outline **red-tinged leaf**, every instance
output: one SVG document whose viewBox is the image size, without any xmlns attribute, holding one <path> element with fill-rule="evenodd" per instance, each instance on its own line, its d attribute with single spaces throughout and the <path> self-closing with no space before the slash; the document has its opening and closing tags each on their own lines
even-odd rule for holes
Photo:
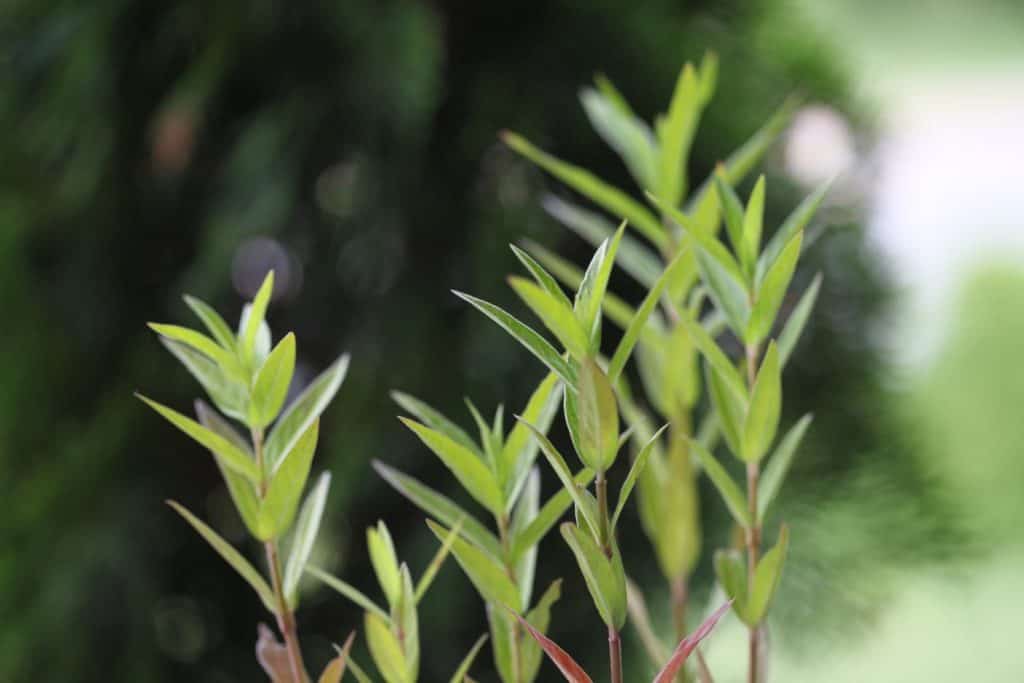
<svg viewBox="0 0 1024 683">
<path fill-rule="evenodd" d="M 519 614 L 512 612 L 521 625 L 528 631 L 563 675 L 569 683 L 593 683 L 592 679 L 572 657 L 553 641 L 537 630 Z"/>
<path fill-rule="evenodd" d="M 335 647 L 338 653 L 336 657 L 330 661 L 318 679 L 318 683 L 340 683 L 344 675 L 348 661 L 349 652 L 353 643 L 355 636 L 355 631 L 352 631 L 341 648 Z"/>
<path fill-rule="evenodd" d="M 278 641 L 272 630 L 261 622 L 258 626 L 258 638 L 255 649 L 257 658 L 261 666 L 270 678 L 272 683 L 295 683 L 291 671 L 290 664 L 286 647 Z"/>
<path fill-rule="evenodd" d="M 689 656 L 702 640 L 710 634 L 719 620 L 731 608 L 732 600 L 723 605 L 706 620 L 702 623 L 700 627 L 680 642 L 672 656 L 657 676 L 653 679 L 653 683 L 670 683 Z"/>
</svg>

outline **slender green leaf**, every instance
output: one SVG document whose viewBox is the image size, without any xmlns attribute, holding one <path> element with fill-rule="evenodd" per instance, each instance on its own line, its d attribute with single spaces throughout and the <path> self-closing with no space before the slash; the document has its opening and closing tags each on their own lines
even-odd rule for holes
<svg viewBox="0 0 1024 683">
<path fill-rule="evenodd" d="M 762 557 L 758 564 L 755 572 L 753 586 L 750 597 L 748 616 L 752 624 L 758 624 L 764 619 L 780 582 L 788 547 L 789 534 L 787 525 L 783 525 L 780 530 L 779 538 L 775 546 Z"/>
<path fill-rule="evenodd" d="M 659 221 L 647 209 L 620 190 L 606 183 L 584 169 L 564 162 L 539 149 L 520 136 L 506 131 L 501 137 L 508 146 L 596 203 L 614 216 L 624 218 L 660 249 L 668 245 L 668 238 Z"/>
<path fill-rule="evenodd" d="M 739 250 L 744 268 L 747 273 L 753 274 L 760 248 L 763 225 L 763 220 L 765 196 L 765 179 L 762 174 L 755 184 L 750 196 L 744 213 L 742 246 Z"/>
<path fill-rule="evenodd" d="M 746 400 L 746 389 L 743 380 L 735 366 L 711 337 L 700 325 L 684 316 L 679 322 L 687 329 L 694 344 L 719 374 L 726 387 L 742 400 Z"/>
<path fill-rule="evenodd" d="M 489 637 L 485 633 L 477 640 L 471 649 L 463 659 L 450 680 L 450 683 L 464 683 L 471 667 L 479 652 Z"/>
<path fill-rule="evenodd" d="M 256 356 L 255 351 L 257 335 L 261 325 L 264 321 L 267 308 L 272 294 L 274 281 L 274 271 L 270 270 L 267 274 L 252 302 L 239 337 L 240 347 L 243 358 L 252 363 Z"/>
<path fill-rule="evenodd" d="M 564 488 L 552 496 L 540 509 L 529 525 L 517 532 L 513 538 L 511 556 L 515 562 L 528 549 L 534 547 L 562 517 L 573 502 L 573 497 L 568 489 Z M 574 480 L 579 487 L 586 487 L 594 477 L 594 472 L 587 467 L 575 475 Z"/>
<path fill-rule="evenodd" d="M 597 364 L 589 358 L 585 358 L 580 365 L 578 391 L 579 445 L 581 449 L 579 455 L 586 465 L 596 471 L 604 471 L 612 465 L 617 454 L 619 434 L 619 416 L 613 389 L 607 377 Z"/>
<path fill-rule="evenodd" d="M 791 427 L 779 442 L 761 475 L 758 488 L 758 521 L 763 520 L 769 507 L 774 500 L 784 481 L 797 450 L 812 420 L 812 415 L 807 414 Z"/>
<path fill-rule="evenodd" d="M 573 356 L 580 358 L 587 354 L 589 344 L 587 334 L 570 307 L 562 303 L 540 286 L 528 280 L 514 276 L 507 279 L 509 284 L 523 301 Z"/>
<path fill-rule="evenodd" d="M 357 681 L 357 683 L 374 683 L 372 680 L 358 664 L 354 658 L 350 655 L 348 659 L 348 667 Z"/>
<path fill-rule="evenodd" d="M 476 454 L 482 456 L 476 443 L 465 431 L 442 414 L 424 402 L 410 395 L 397 391 L 392 391 L 390 395 L 395 402 L 404 410 L 411 414 L 424 424 L 434 430 L 442 433 Z"/>
<path fill-rule="evenodd" d="M 684 196 L 687 182 L 685 165 L 700 113 L 701 103 L 697 74 L 692 64 L 687 63 L 679 75 L 667 115 L 657 126 L 657 131 L 661 152 L 659 168 L 659 193 L 673 206 L 677 205 Z"/>
<path fill-rule="evenodd" d="M 721 495 L 728 509 L 738 524 L 744 528 L 749 528 L 752 522 L 745 497 L 742 491 L 725 469 L 711 453 L 695 440 L 690 440 L 691 448 L 701 462 L 705 471 Z"/>
<path fill-rule="evenodd" d="M 702 106 L 706 105 L 713 95 L 717 83 L 718 69 L 719 67 L 717 54 L 712 51 L 707 51 L 703 56 L 699 70 L 699 99 Z"/>
<path fill-rule="evenodd" d="M 426 593 L 450 552 L 452 547 L 461 532 L 463 520 L 459 520 L 457 524 L 452 527 L 448 535 L 443 541 L 440 547 L 433 557 L 425 570 L 416 586 L 415 593 L 415 600 L 418 603 Z"/>
<path fill-rule="evenodd" d="M 696 256 L 701 275 L 710 295 L 716 306 L 725 316 L 730 327 L 739 336 L 743 336 L 749 323 L 750 313 L 749 294 L 744 281 L 733 272 L 735 264 L 730 260 L 724 260 L 727 256 L 724 249 L 709 250 L 705 244 L 699 244 L 697 248 Z M 721 247 L 718 241 L 712 243 Z"/>
<path fill-rule="evenodd" d="M 726 230 L 735 253 L 741 253 L 743 246 L 744 220 L 744 208 L 735 191 L 726 179 L 724 167 L 720 165 L 714 175 L 713 180 L 724 219 Z"/>
<path fill-rule="evenodd" d="M 605 623 L 618 629 L 624 624 L 627 614 L 625 587 L 624 582 L 620 585 L 611 562 L 598 545 L 591 535 L 574 524 L 567 522 L 559 526 L 562 534 L 576 558 L 596 608 Z"/>
<path fill-rule="evenodd" d="M 746 336 L 747 343 L 759 344 L 771 331 L 780 307 L 794 273 L 802 244 L 802 233 L 797 233 L 768 271 L 757 294 Z"/>
<path fill-rule="evenodd" d="M 460 538 L 456 538 L 452 546 L 452 553 L 474 586 L 484 599 L 506 605 L 517 605 L 519 601 L 519 592 L 501 564 L 493 558 Z M 428 519 L 427 524 L 437 537 L 443 541 L 448 535 L 448 529 Z"/>
<path fill-rule="evenodd" d="M 542 264 L 558 279 L 571 288 L 578 288 L 583 278 L 582 270 L 553 252 L 532 241 L 523 241 Z M 602 304 L 602 310 L 605 316 L 619 327 L 625 329 L 629 322 L 635 314 L 634 310 L 621 299 L 607 291 Z"/>
<path fill-rule="evenodd" d="M 593 127 L 604 140 L 621 158 L 640 187 L 645 188 L 652 187 L 657 176 L 656 158 L 657 146 L 652 132 L 645 122 L 623 111 L 614 101 L 610 101 L 598 90 L 587 88 L 581 92 L 580 99 L 584 110 Z"/>
<path fill-rule="evenodd" d="M 800 299 L 787 320 L 778 338 L 780 365 L 784 367 L 796 346 L 815 304 L 821 286 L 822 278 L 820 272 L 815 277 Z"/>
<path fill-rule="evenodd" d="M 318 683 L 340 683 L 347 667 L 349 654 L 356 635 L 354 629 L 347 638 L 343 646 L 339 648 L 335 645 L 337 656 L 332 659 L 322 673 L 318 680 Z"/>
<path fill-rule="evenodd" d="M 437 456 L 454 475 L 471 496 L 488 510 L 500 515 L 502 510 L 502 497 L 492 471 L 471 452 L 446 436 L 410 419 L 400 418 L 403 423 Z"/>
<path fill-rule="evenodd" d="M 599 92 L 612 104 L 625 115 L 635 116 L 627 100 L 608 78 L 605 74 L 599 73 L 595 75 L 594 81 Z"/>
<path fill-rule="evenodd" d="M 552 297 L 571 310 L 572 304 L 565 292 L 554 277 L 537 261 L 529 254 L 513 244 L 509 246 L 518 259 L 531 274 L 536 282 Z"/>
<path fill-rule="evenodd" d="M 288 333 L 270 353 L 255 375 L 249 408 L 251 426 L 260 429 L 271 423 L 280 411 L 288 392 L 294 370 L 296 350 L 294 333 Z"/>
<path fill-rule="evenodd" d="M 312 423 L 320 417 L 339 389 L 348 369 L 349 361 L 349 354 L 344 354 L 318 376 L 290 405 L 278 419 L 266 442 L 264 453 L 268 469 L 272 474 L 280 467 L 285 456 L 292 451 L 296 443 L 303 435 Z"/>
<path fill-rule="evenodd" d="M 625 505 L 635 485 L 647 462 L 648 458 L 661 434 L 667 429 L 668 423 L 660 428 L 648 442 L 641 448 L 636 457 L 621 488 L 611 523 L 613 529 L 617 526 L 618 520 Z"/>
<path fill-rule="evenodd" d="M 538 444 L 525 424 L 516 421 L 504 443 L 500 460 L 499 472 L 513 474 L 504 478 L 504 488 L 506 504 L 506 513 L 510 511 L 535 461 Z M 532 394 L 521 414 L 523 420 L 535 425 L 542 431 L 547 431 L 558 409 L 562 390 L 562 386 L 557 375 L 553 373 L 548 373 Z"/>
<path fill-rule="evenodd" d="M 542 198 L 541 205 L 547 213 L 596 248 L 605 240 L 614 236 L 617 226 L 602 215 L 579 206 L 549 193 Z M 621 238 L 619 248 L 616 254 L 616 263 L 628 274 L 642 284 L 651 287 L 663 268 L 658 256 L 637 239 L 625 233 Z M 569 284 L 574 288 L 578 286 L 578 282 Z"/>
<path fill-rule="evenodd" d="M 226 415 L 244 422 L 248 416 L 248 392 L 245 384 L 229 376 L 217 363 L 198 351 L 182 343 L 162 336 L 159 341 L 174 356 L 202 386 L 218 409 Z"/>
<path fill-rule="evenodd" d="M 627 224 L 623 222 L 611 238 L 603 242 L 594 254 L 576 294 L 574 305 L 574 311 L 587 337 L 590 341 L 589 347 L 595 354 L 600 348 L 600 321 L 601 303 L 605 295 L 619 245 Z"/>
<path fill-rule="evenodd" d="M 277 471 L 271 477 L 260 513 L 260 531 L 276 538 L 285 533 L 291 525 L 309 474 L 318 438 L 319 428 L 319 421 L 315 419 L 290 452 L 285 455 Z"/>
<path fill-rule="evenodd" d="M 491 636 L 491 646 L 494 664 L 502 683 L 517 683 L 521 678 L 517 670 L 513 670 L 513 647 L 512 616 L 505 607 L 488 602 L 486 606 L 486 613 Z M 519 639 L 521 651 L 523 641 Z"/>
<path fill-rule="evenodd" d="M 149 399 L 141 394 L 135 394 L 139 398 L 171 423 L 198 443 L 214 453 L 222 465 L 235 471 L 247 478 L 252 484 L 258 484 L 260 480 L 260 474 L 256 465 L 249 455 L 229 440 L 180 413 Z"/>
<path fill-rule="evenodd" d="M 642 333 L 646 327 L 651 314 L 657 306 L 666 285 L 673 276 L 683 262 L 684 252 L 680 252 L 668 265 L 645 297 L 636 313 L 630 321 L 620 342 L 613 355 L 608 367 L 608 378 L 612 384 L 616 383 Z"/>
<path fill-rule="evenodd" d="M 746 563 L 743 555 L 737 549 L 717 550 L 714 556 L 714 566 L 716 575 L 721 586 L 725 593 L 733 602 L 733 609 L 744 623 L 751 624 L 747 618 L 748 586 Z"/>
<path fill-rule="evenodd" d="M 630 623 L 634 628 L 640 638 L 641 643 L 651 663 L 656 666 L 660 665 L 669 658 L 669 654 L 659 636 L 655 633 L 647 606 L 642 593 L 637 585 L 631 580 L 627 580 L 627 597 L 630 619 Z"/>
<path fill-rule="evenodd" d="M 721 617 L 729 610 L 731 603 L 726 603 L 720 607 L 700 625 L 698 629 L 680 641 L 672 656 L 655 678 L 652 683 L 669 683 L 674 680 L 678 672 L 689 656 L 695 650 L 702 640 L 708 636 L 714 628 Z"/>
<path fill-rule="evenodd" d="M 593 683 L 592 680 L 574 659 L 553 641 L 540 632 L 518 614 L 514 614 L 515 617 L 540 646 L 566 679 L 570 683 Z"/>
<path fill-rule="evenodd" d="M 546 633 L 550 624 L 552 605 L 561 597 L 561 578 L 552 582 L 533 608 L 525 616 L 526 621 L 536 630 L 540 633 Z M 541 663 L 542 650 L 535 640 L 520 638 L 522 680 L 531 681 L 535 679 Z"/>
<path fill-rule="evenodd" d="M 538 333 L 499 307 L 465 293 L 454 291 L 456 295 L 471 304 L 504 329 L 549 368 L 557 374 L 570 385 L 575 386 L 575 374 L 572 368 L 564 358 Z"/>
<path fill-rule="evenodd" d="M 323 472 L 307 495 L 299 513 L 298 519 L 291 538 L 291 544 L 283 578 L 283 588 L 288 603 L 293 607 L 298 604 L 298 591 L 300 582 L 313 549 L 323 515 L 330 486 L 331 476 L 329 472 Z"/>
<path fill-rule="evenodd" d="M 822 185 L 800 203 L 786 219 L 768 242 L 758 261 L 756 283 L 760 283 L 781 253 L 796 235 L 804 230 L 817 210 L 831 186 L 831 180 Z"/>
<path fill-rule="evenodd" d="M 390 624 L 390 616 L 360 591 L 346 582 L 313 565 L 307 565 L 304 570 L 352 602 L 366 611 L 367 615 L 375 615 L 386 624 Z"/>
<path fill-rule="evenodd" d="M 770 343 L 757 375 L 751 394 L 750 405 L 747 415 L 744 430 L 742 458 L 748 462 L 756 462 L 762 459 L 774 440 L 778 425 L 781 409 L 782 396 L 781 389 L 781 373 L 777 347 L 774 342 Z"/>
<path fill-rule="evenodd" d="M 233 502 L 247 528 L 258 540 L 265 541 L 265 537 L 261 538 L 258 526 L 258 519 L 260 503 L 253 485 L 244 477 L 235 471 L 223 465 L 212 450 L 214 456 L 225 482 Z M 195 411 L 201 425 L 228 440 L 245 453 L 249 453 L 249 446 L 238 432 L 212 408 L 202 401 L 198 400 L 194 402 Z"/>
<path fill-rule="evenodd" d="M 364 622 L 365 634 L 371 655 L 378 670 L 387 683 L 411 683 L 407 676 L 407 670 L 408 664 L 400 642 L 390 628 L 389 622 L 373 612 L 366 612 Z"/>
<path fill-rule="evenodd" d="M 534 467 L 514 509 L 509 530 L 510 543 L 509 556 L 506 566 L 512 566 L 520 597 L 519 609 L 525 609 L 529 607 L 532 596 L 538 550 L 536 546 L 528 548 L 512 561 L 516 537 L 538 516 L 540 505 L 540 475 L 539 468 Z"/>
<path fill-rule="evenodd" d="M 712 406 L 722 433 L 732 453 L 740 458 L 743 451 L 743 433 L 747 412 L 747 406 L 745 401 L 738 398 L 726 385 L 721 375 L 713 365 L 706 363 L 705 368 L 706 383 Z"/>
<path fill-rule="evenodd" d="M 234 354 L 236 349 L 236 339 L 229 325 L 212 307 L 196 297 L 185 295 L 184 301 L 200 320 L 218 343 L 225 349 Z"/>
<path fill-rule="evenodd" d="M 419 673 L 420 655 L 419 627 L 415 595 L 410 572 L 407 565 L 403 563 L 400 567 L 401 585 L 400 599 L 394 610 L 396 617 L 392 619 L 392 629 L 399 637 L 405 656 L 407 681 L 416 681 Z"/>
<path fill-rule="evenodd" d="M 168 500 L 167 504 L 186 520 L 210 545 L 257 593 L 268 610 L 273 613 L 277 612 L 275 597 L 270 587 L 259 573 L 239 552 L 212 529 L 189 511 L 177 502 Z"/>
<path fill-rule="evenodd" d="M 232 353 L 207 336 L 197 331 L 185 327 L 169 324 L 147 323 L 151 329 L 164 338 L 181 343 L 201 353 L 221 367 L 225 372 L 238 378 L 239 367 L 237 361 Z"/>
<path fill-rule="evenodd" d="M 494 558 L 502 557 L 502 549 L 497 538 L 474 518 L 446 497 L 415 479 L 375 459 L 372 464 L 377 473 L 395 489 L 428 514 L 447 526 L 454 527 L 462 520 L 462 535 L 468 540 Z"/>
<path fill-rule="evenodd" d="M 594 529 L 599 529 L 597 516 L 592 516 L 583 496 L 584 491 L 574 479 L 570 470 L 564 458 L 544 434 L 528 423 L 524 422 L 531 429 L 548 461 L 565 490 L 569 492 L 572 499 L 587 518 L 587 523 Z"/>
<path fill-rule="evenodd" d="M 383 521 L 378 521 L 377 526 L 367 528 L 367 546 L 373 568 L 379 583 L 389 605 L 393 607 L 399 601 L 402 588 L 399 564 L 391 536 Z"/>
<path fill-rule="evenodd" d="M 477 426 L 480 440 L 484 448 L 483 456 L 490 467 L 494 470 L 495 466 L 496 455 L 495 451 L 496 447 L 495 440 L 490 427 L 484 419 L 482 415 L 470 398 L 464 396 L 464 401 Z M 475 455 L 478 449 L 469 449 Z"/>
</svg>

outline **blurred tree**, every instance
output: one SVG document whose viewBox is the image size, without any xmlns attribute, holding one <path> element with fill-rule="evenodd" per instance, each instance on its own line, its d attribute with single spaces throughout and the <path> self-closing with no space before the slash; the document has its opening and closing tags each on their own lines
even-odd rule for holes
<svg viewBox="0 0 1024 683">
<path fill-rule="evenodd" d="M 394 423 L 386 389 L 403 387 L 454 415 L 462 393 L 484 406 L 521 404 L 540 370 L 493 326 L 466 311 L 447 291 L 454 285 L 508 305 L 500 276 L 514 268 L 506 244 L 527 235 L 550 244 L 563 236 L 535 205 L 541 177 L 498 146 L 495 132 L 509 126 L 618 182 L 625 173 L 587 128 L 575 92 L 596 71 L 605 71 L 644 114 L 663 108 L 680 65 L 712 47 L 722 59 L 719 93 L 706 116 L 694 150 L 694 177 L 701 177 L 794 90 L 841 106 L 846 101 L 846 81 L 819 37 L 804 29 L 782 2 L 512 3 L 394 0 L 321 3 L 251 2 L 15 2 L 0 7 L 0 159 L 0 298 L 7 324 L 0 347 L 0 495 L 7 505 L 0 523 L 0 681 L 233 681 L 259 678 L 252 651 L 258 614 L 243 585 L 158 501 L 199 489 L 207 494 L 184 502 L 222 526 L 234 523 L 214 467 L 131 399 L 135 386 L 166 387 L 158 398 L 184 407 L 194 386 L 143 328 L 146 319 L 181 320 L 188 314 L 178 295 L 190 291 L 235 314 L 268 266 L 277 268 L 281 294 L 268 316 L 276 330 L 295 329 L 303 354 L 297 371 L 309 376 L 343 347 L 353 351 L 353 368 L 321 437 L 337 482 L 328 509 L 337 545 L 325 559 L 359 586 L 370 585 L 363 552 L 347 553 L 347 543 L 380 515 L 390 522 L 405 556 L 422 563 L 433 548 L 416 512 L 369 474 L 368 460 L 379 456 L 441 487 L 446 481 L 427 454 Z M 816 427 L 824 447 L 800 466 L 811 476 L 838 471 L 879 442 L 872 421 L 874 352 L 862 332 L 885 298 L 852 224 L 816 247 L 814 260 L 829 263 L 826 288 L 792 383 L 801 388 L 792 410 L 828 404 Z M 444 572 L 422 618 L 435 628 L 422 678 L 439 681 L 484 626 L 478 605 L 456 572 Z M 313 661 L 358 620 L 356 612 L 327 595 L 311 597 L 305 630 Z M 553 542 L 543 572 L 567 573 L 571 560 Z M 587 615 L 556 607 L 556 631 Z M 775 219 L 795 197 L 773 192 Z M 569 252 L 580 257 L 588 248 L 569 239 Z M 638 539 L 632 557 L 651 556 Z M 583 596 L 574 587 L 563 605 Z"/>
</svg>

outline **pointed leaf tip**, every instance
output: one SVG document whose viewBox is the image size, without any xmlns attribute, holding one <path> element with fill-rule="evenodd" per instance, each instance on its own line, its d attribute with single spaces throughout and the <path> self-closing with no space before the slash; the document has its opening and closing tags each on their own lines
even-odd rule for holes
<svg viewBox="0 0 1024 683">
<path fill-rule="evenodd" d="M 653 680 L 653 683 L 670 683 L 689 656 L 697 647 L 703 639 L 707 637 L 715 627 L 717 623 L 732 606 L 731 600 L 721 606 L 694 631 L 680 642 L 672 656 L 663 668 Z"/>
<path fill-rule="evenodd" d="M 592 679 L 572 657 L 552 640 L 548 638 L 534 627 L 525 619 L 516 612 L 505 606 L 509 611 L 536 641 L 569 683 L 593 683 Z"/>
</svg>

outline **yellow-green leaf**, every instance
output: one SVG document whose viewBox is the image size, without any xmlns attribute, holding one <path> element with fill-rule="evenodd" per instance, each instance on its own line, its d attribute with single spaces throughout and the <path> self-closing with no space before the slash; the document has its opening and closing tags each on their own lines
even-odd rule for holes
<svg viewBox="0 0 1024 683">
<path fill-rule="evenodd" d="M 752 522 L 745 495 L 725 469 L 713 455 L 697 441 L 690 439 L 690 445 L 703 467 L 708 476 L 719 492 L 731 514 L 739 525 L 744 528 L 749 528 Z"/>
<path fill-rule="evenodd" d="M 509 284 L 523 301 L 573 356 L 580 358 L 587 354 L 589 345 L 587 335 L 570 307 L 553 296 L 540 286 L 525 279 L 513 276 L 509 278 Z"/>
<path fill-rule="evenodd" d="M 742 458 L 748 462 L 757 462 L 763 457 L 774 440 L 780 416 L 782 396 L 781 389 L 781 374 L 777 346 L 771 342 L 763 360 L 751 393 L 750 404 L 744 427 Z"/>
<path fill-rule="evenodd" d="M 262 429 L 275 419 L 285 401 L 294 370 L 296 351 L 294 333 L 288 333 L 269 354 L 255 376 L 249 407 L 251 427 Z"/>
<path fill-rule="evenodd" d="M 452 553 L 467 576 L 484 599 L 513 607 L 519 604 L 519 591 L 500 563 L 461 538 L 456 538 L 452 546 Z M 449 530 L 431 520 L 427 520 L 427 524 L 437 537 L 443 541 L 448 537 Z"/>
<path fill-rule="evenodd" d="M 300 581 L 310 557 L 320 526 L 330 486 L 331 476 L 329 472 L 323 472 L 317 482 L 307 495 L 299 514 L 298 519 L 291 537 L 291 545 L 284 573 L 283 586 L 288 603 L 294 608 L 298 603 Z"/>
<path fill-rule="evenodd" d="M 254 350 L 255 350 L 257 334 L 265 318 L 266 311 L 273 291 L 274 271 L 270 270 L 267 274 L 252 302 L 240 334 L 240 349 L 242 356 L 247 362 L 252 363 L 255 357 Z"/>
<path fill-rule="evenodd" d="M 260 514 L 260 530 L 273 537 L 278 537 L 286 533 L 295 517 L 295 513 L 309 474 L 318 438 L 319 421 L 315 419 L 292 449 L 282 459 L 276 472 L 271 476 Z"/>
</svg>

